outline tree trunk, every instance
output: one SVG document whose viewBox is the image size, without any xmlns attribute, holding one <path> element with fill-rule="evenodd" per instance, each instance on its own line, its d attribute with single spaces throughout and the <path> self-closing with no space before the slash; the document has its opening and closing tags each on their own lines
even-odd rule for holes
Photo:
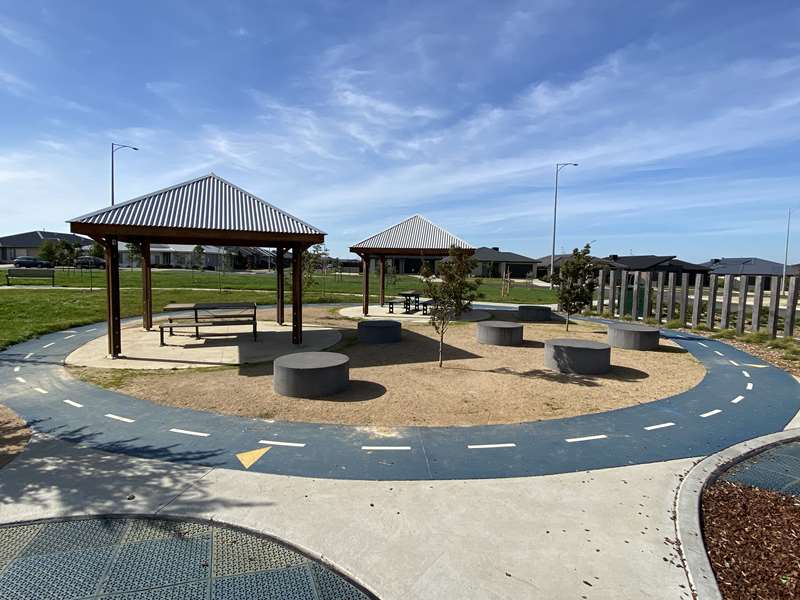
<svg viewBox="0 0 800 600">
<path fill-rule="evenodd" d="M 444 332 L 440 333 L 439 355 L 439 367 L 441 368 L 443 365 L 443 344 Z"/>
<path fill-rule="evenodd" d="M 567 313 L 566 325 L 566 329 L 567 333 L 569 331 L 570 319 L 570 313 Z"/>
</svg>

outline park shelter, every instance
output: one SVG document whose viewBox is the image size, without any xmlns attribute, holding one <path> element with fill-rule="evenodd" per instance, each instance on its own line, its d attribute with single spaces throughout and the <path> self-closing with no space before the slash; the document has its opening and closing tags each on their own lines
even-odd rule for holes
<svg viewBox="0 0 800 600">
<path fill-rule="evenodd" d="M 150 245 L 175 243 L 204 245 L 270 247 L 276 247 L 277 294 L 277 322 L 282 325 L 284 318 L 284 272 L 283 257 L 289 248 L 292 252 L 292 343 L 302 344 L 302 254 L 310 246 L 323 242 L 325 233 L 212 173 L 207 175 L 163 189 L 69 220 L 71 232 L 89 236 L 104 246 L 106 255 L 109 354 L 113 357 L 121 355 L 120 322 L 119 241 L 141 244 L 142 261 L 143 328 L 152 329 L 152 293 Z"/>
<path fill-rule="evenodd" d="M 382 306 L 385 302 L 385 262 L 387 257 L 415 255 L 422 257 L 448 257 L 451 246 L 468 250 L 471 255 L 475 249 L 468 243 L 428 220 L 420 215 L 415 215 L 403 221 L 357 243 L 350 247 L 350 252 L 357 254 L 362 259 L 363 281 L 363 314 L 367 316 L 369 308 L 369 271 L 371 258 L 377 258 L 379 269 L 379 300 Z"/>
</svg>

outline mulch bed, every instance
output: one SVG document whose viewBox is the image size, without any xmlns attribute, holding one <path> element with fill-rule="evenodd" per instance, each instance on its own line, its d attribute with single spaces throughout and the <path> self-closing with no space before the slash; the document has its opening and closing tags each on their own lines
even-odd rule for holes
<svg viewBox="0 0 800 600">
<path fill-rule="evenodd" d="M 703 492 L 702 507 L 704 535 L 708 553 L 720 590 L 725 600 L 786 600 L 800 598 L 800 499 L 772 491 L 723 481 L 719 481 Z"/>
<path fill-rule="evenodd" d="M 31 432 L 26 426 L 24 421 L 12 411 L 3 405 L 0 405 L 0 468 L 8 463 L 19 453 L 24 449 L 30 438 Z"/>
<path fill-rule="evenodd" d="M 751 354 L 784 370 L 796 376 L 800 377 L 800 362 L 784 358 L 785 350 L 778 348 L 770 348 L 765 345 L 748 343 L 735 340 L 731 340 L 723 339 L 722 341 Z"/>
</svg>

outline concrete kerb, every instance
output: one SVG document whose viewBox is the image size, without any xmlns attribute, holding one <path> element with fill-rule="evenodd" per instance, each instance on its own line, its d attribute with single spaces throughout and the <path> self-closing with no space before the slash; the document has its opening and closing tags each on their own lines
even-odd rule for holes
<svg viewBox="0 0 800 600">
<path fill-rule="evenodd" d="M 734 465 L 772 447 L 800 439 L 800 430 L 787 430 L 752 439 L 732 446 L 700 461 L 687 473 L 676 493 L 676 531 L 680 552 L 684 561 L 690 585 L 696 597 L 705 600 L 723 600 L 719 589 L 707 553 L 702 534 L 701 500 L 704 489 L 715 482 L 720 475 Z"/>
</svg>

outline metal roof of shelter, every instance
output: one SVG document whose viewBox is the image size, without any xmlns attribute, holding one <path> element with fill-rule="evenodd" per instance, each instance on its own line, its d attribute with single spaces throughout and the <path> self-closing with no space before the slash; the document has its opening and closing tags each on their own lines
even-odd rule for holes
<svg viewBox="0 0 800 600">
<path fill-rule="evenodd" d="M 187 238 L 198 242 L 214 239 L 221 243 L 234 240 L 250 241 L 268 238 L 278 241 L 319 242 L 325 234 L 320 230 L 212 173 L 195 179 L 181 183 L 111 206 L 69 220 L 73 232 L 95 235 L 117 235 L 122 239 L 142 236 L 155 241 L 159 240 L 179 241 Z"/>
<path fill-rule="evenodd" d="M 415 215 L 403 221 L 351 246 L 349 251 L 360 254 L 366 253 L 375 254 L 402 254 L 417 253 L 447 255 L 451 246 L 462 248 L 469 250 L 474 250 L 473 246 L 420 215 Z"/>
</svg>

